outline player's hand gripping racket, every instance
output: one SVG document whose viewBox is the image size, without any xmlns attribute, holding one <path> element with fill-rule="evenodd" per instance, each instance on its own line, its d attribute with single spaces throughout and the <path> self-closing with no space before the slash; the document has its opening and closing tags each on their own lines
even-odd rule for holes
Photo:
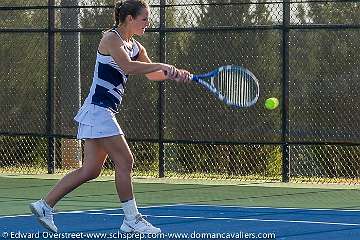
<svg viewBox="0 0 360 240">
<path fill-rule="evenodd" d="M 259 95 L 259 84 L 257 79 L 254 74 L 247 69 L 237 66 L 231 65 L 220 67 L 213 71 L 205 74 L 191 75 L 192 80 L 196 82 L 204 87 L 209 91 L 213 93 L 218 99 L 222 101 L 226 104 L 230 106 L 238 108 L 245 107 L 249 107 L 253 105 L 257 102 Z"/>
</svg>

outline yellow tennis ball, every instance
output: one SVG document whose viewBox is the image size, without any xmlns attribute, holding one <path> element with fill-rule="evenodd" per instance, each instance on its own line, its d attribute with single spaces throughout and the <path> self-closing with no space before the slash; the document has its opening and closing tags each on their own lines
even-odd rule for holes
<svg viewBox="0 0 360 240">
<path fill-rule="evenodd" d="M 277 98 L 274 97 L 266 99 L 265 104 L 265 108 L 269 110 L 273 110 L 277 108 L 279 104 L 279 100 Z"/>
</svg>

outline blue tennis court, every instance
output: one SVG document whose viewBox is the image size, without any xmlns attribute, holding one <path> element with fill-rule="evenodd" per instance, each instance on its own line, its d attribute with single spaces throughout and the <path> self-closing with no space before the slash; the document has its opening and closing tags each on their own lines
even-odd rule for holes
<svg viewBox="0 0 360 240">
<path fill-rule="evenodd" d="M 206 205 L 165 205 L 142 208 L 141 212 L 153 223 L 162 228 L 163 233 L 156 238 L 161 239 L 244 239 L 248 238 L 257 239 L 333 239 L 355 239 L 360 237 L 360 210 L 314 209 L 284 208 L 248 207 Z M 122 211 L 118 209 L 107 209 L 101 210 L 59 212 L 54 216 L 63 238 L 81 238 L 85 239 L 106 238 L 126 238 L 118 230 L 123 217 Z M 34 217 L 30 215 L 19 215 L 15 216 L 0 216 L 0 225 L 3 238 L 19 238 L 24 235 L 43 238 L 53 238 L 58 237 L 47 232 L 39 225 Z M 131 235 L 126 237 L 141 238 L 145 236 Z"/>
</svg>

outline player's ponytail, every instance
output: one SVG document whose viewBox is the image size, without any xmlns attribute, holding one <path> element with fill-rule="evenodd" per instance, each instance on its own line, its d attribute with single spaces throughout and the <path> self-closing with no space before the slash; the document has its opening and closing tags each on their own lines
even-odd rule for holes
<svg viewBox="0 0 360 240">
<path fill-rule="evenodd" d="M 114 23 L 113 28 L 117 28 L 120 23 L 120 9 L 123 4 L 123 1 L 118 1 L 115 3 L 114 10 Z"/>
</svg>

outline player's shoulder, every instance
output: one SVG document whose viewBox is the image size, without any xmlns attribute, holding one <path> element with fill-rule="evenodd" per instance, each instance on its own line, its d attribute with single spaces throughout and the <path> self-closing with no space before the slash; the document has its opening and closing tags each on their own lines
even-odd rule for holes
<svg viewBox="0 0 360 240">
<path fill-rule="evenodd" d="M 104 32 L 103 31 L 103 35 L 101 40 L 102 42 L 111 44 L 112 43 L 122 44 L 122 42 L 118 35 L 113 31 L 112 30 L 108 30 Z"/>
<path fill-rule="evenodd" d="M 118 49 L 120 45 L 121 47 L 123 44 L 123 43 L 116 34 L 117 33 L 114 33 L 109 30 L 105 32 L 104 32 L 99 44 L 98 49 L 101 53 L 108 54 L 109 54 L 111 48 L 112 49 Z"/>
</svg>

